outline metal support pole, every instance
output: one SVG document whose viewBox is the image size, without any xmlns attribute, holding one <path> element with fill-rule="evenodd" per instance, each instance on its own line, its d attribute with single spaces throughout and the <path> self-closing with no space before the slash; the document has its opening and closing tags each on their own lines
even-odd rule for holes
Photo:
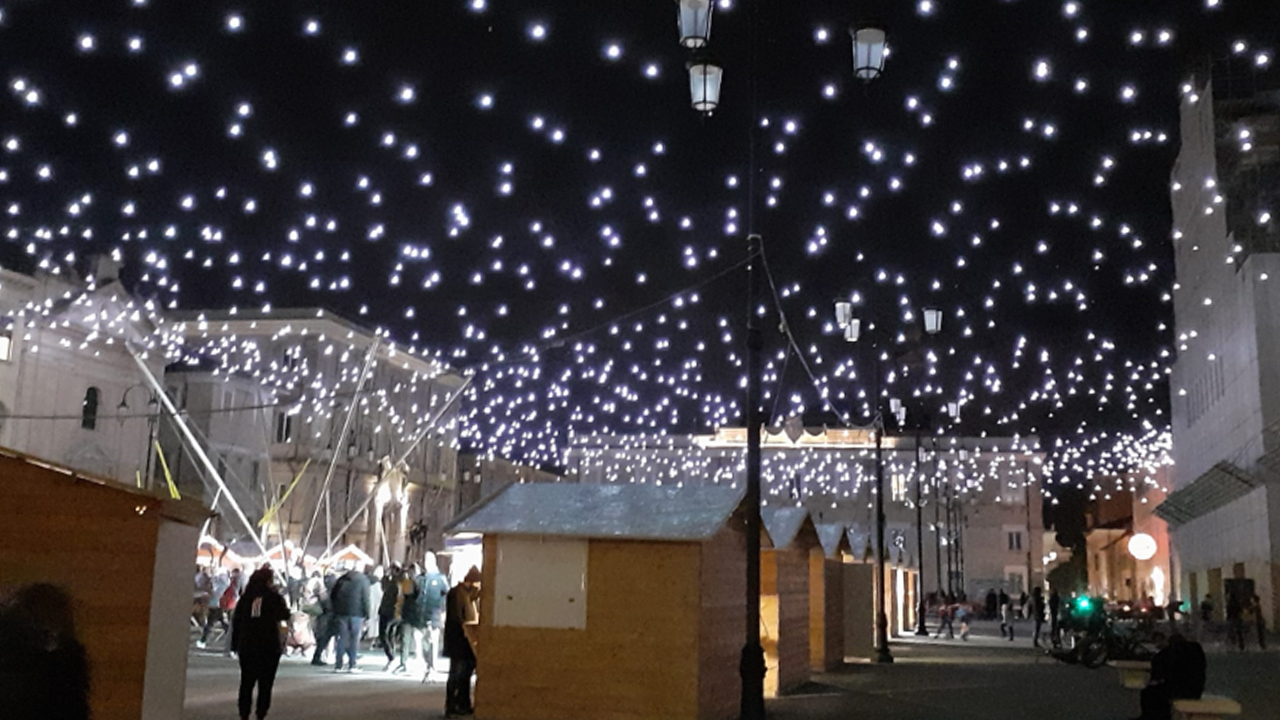
<svg viewBox="0 0 1280 720">
<path fill-rule="evenodd" d="M 156 394 L 171 420 L 192 451 L 204 466 L 208 474 L 217 485 L 219 490 L 226 498 L 234 513 L 265 557 L 267 549 L 260 539 L 254 525 L 248 520 L 215 466 L 199 443 L 195 436 L 137 350 L 129 342 L 126 347 L 137 364 L 149 386 Z"/>
<path fill-rule="evenodd" d="M 346 438 L 351 427 L 360 398 L 362 389 L 381 342 L 381 336 L 375 335 L 359 372 L 349 408 L 339 436 L 332 449 L 329 465 L 307 531 L 303 537 L 301 546 L 305 552 L 318 520 L 321 504 L 327 498 L 339 455 L 344 451 Z M 332 537 L 327 537 L 327 543 L 332 546 Z M 328 529 L 328 519 L 326 515 L 326 529 Z"/>
<path fill-rule="evenodd" d="M 746 526 L 746 593 L 745 640 L 740 660 L 740 672 L 742 685 L 741 720 L 761 720 L 765 717 L 764 704 L 764 679 L 767 669 L 764 651 L 760 641 L 761 547 L 761 425 L 759 409 L 761 401 L 760 376 L 761 353 L 763 342 L 755 309 L 759 289 L 762 237 L 752 233 L 748 239 L 749 263 L 748 267 L 747 374 L 747 477 L 745 498 Z"/>
<path fill-rule="evenodd" d="M 887 549 L 885 545 L 885 527 L 886 521 L 884 507 L 884 469 L 882 440 L 884 432 L 884 423 L 877 412 L 876 445 L 876 474 L 877 494 L 876 498 L 877 570 L 877 586 L 878 602 L 876 628 L 877 663 L 893 663 L 893 658 L 889 648 L 887 606 L 887 586 L 886 571 Z M 877 392 L 876 402 L 878 408 L 879 392 Z"/>
<path fill-rule="evenodd" d="M 934 489 L 933 500 L 935 514 L 934 523 L 935 545 L 935 553 L 936 587 L 939 594 L 943 593 L 942 572 L 942 527 L 940 521 L 941 495 L 941 485 L 938 472 L 938 465 L 937 440 L 935 436 L 932 440 L 933 450 Z"/>
<path fill-rule="evenodd" d="M 917 548 L 917 575 L 916 579 L 917 611 L 916 635 L 926 637 L 929 633 L 926 623 L 926 617 L 927 605 L 925 599 L 923 571 L 923 540 L 922 493 L 921 489 L 924 479 L 922 471 L 923 460 L 922 435 L 921 431 L 917 428 L 915 451 L 916 455 L 915 476 L 915 497 Z"/>
<path fill-rule="evenodd" d="M 944 487 L 946 501 L 946 526 L 947 560 L 947 586 L 949 594 L 954 593 L 955 589 L 954 583 L 955 575 L 954 563 L 955 557 L 955 537 L 953 521 L 952 488 L 948 478 Z"/>
<path fill-rule="evenodd" d="M 467 377 L 464 383 L 445 403 L 429 421 L 427 425 L 414 442 L 406 451 L 402 453 L 397 461 L 390 466 L 394 469 L 398 467 L 406 461 L 408 456 L 428 431 L 438 423 L 440 419 L 452 404 L 463 395 L 466 389 L 474 378 L 474 374 Z M 377 487 L 382 481 L 381 475 L 362 504 L 355 512 L 350 515 L 347 521 L 337 533 L 332 535 L 324 551 L 320 556 L 321 561 L 327 558 L 333 547 L 335 540 L 345 534 L 375 498 Z"/>
</svg>

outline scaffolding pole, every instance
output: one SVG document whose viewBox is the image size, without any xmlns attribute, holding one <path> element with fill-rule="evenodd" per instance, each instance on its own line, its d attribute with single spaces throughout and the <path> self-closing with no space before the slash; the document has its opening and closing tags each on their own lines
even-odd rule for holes
<svg viewBox="0 0 1280 720">
<path fill-rule="evenodd" d="M 314 510 L 301 546 L 305 552 L 317 523 L 321 506 L 328 494 L 340 452 L 344 447 L 360 398 L 360 394 L 381 342 L 381 337 L 376 335 L 367 352 L 361 368 L 351 402 L 338 439 L 333 447 L 329 464 Z M 325 539 L 331 546 L 333 537 L 329 536 Z M 326 520 L 326 533 L 329 526 Z"/>
<path fill-rule="evenodd" d="M 255 528 L 245 515 L 223 479 L 190 428 L 148 366 L 132 343 L 126 343 L 126 347 L 140 369 L 146 381 L 154 391 L 171 420 L 190 449 L 198 458 L 218 487 L 218 491 L 223 494 L 233 511 L 264 556 L 268 555 L 267 550 L 258 535 Z"/>
</svg>

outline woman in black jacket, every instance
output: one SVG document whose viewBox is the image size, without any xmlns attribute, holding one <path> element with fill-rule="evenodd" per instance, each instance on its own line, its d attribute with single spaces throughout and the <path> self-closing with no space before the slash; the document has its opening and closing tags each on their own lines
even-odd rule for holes
<svg viewBox="0 0 1280 720">
<path fill-rule="evenodd" d="M 233 618 L 231 646 L 238 654 L 241 673 L 239 696 L 239 714 L 242 720 L 249 720 L 254 686 L 259 687 L 255 714 L 258 720 L 265 718 L 270 706 L 273 686 L 288 629 L 289 611 L 284 599 L 273 587 L 274 577 L 271 567 L 267 566 L 254 572 L 237 604 Z"/>
</svg>

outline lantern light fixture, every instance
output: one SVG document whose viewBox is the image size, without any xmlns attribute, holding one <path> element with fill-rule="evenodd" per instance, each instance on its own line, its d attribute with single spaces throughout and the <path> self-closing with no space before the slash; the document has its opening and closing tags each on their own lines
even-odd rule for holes
<svg viewBox="0 0 1280 720">
<path fill-rule="evenodd" d="M 865 82 L 870 82 L 878 78 L 883 72 L 887 53 L 887 33 L 883 27 L 873 23 L 850 27 L 853 50 L 854 76 Z"/>
<path fill-rule="evenodd" d="M 927 308 L 923 310 L 924 327 L 927 334 L 932 335 L 940 333 L 942 324 L 942 310 L 934 308 Z"/>
<path fill-rule="evenodd" d="M 679 7 L 679 25 L 681 45 L 692 50 L 706 47 L 710 39 L 711 23 L 714 6 L 714 0 L 677 0 Z"/>
<path fill-rule="evenodd" d="M 719 105 L 724 68 L 704 53 L 699 53 L 687 64 L 690 80 L 692 108 L 706 115 L 712 114 Z"/>
</svg>

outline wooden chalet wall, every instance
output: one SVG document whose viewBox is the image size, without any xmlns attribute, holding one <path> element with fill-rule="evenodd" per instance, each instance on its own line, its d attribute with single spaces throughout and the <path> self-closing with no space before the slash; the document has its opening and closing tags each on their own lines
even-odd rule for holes
<svg viewBox="0 0 1280 720">
<path fill-rule="evenodd" d="M 91 709 L 94 720 L 136 720 L 144 716 L 149 639 L 169 634 L 163 628 L 151 628 L 157 547 L 161 526 L 170 524 L 161 511 L 162 501 L 124 488 L 84 479 L 10 455 L 1 455 L 0 468 L 0 594 L 34 582 L 52 583 L 68 591 L 76 603 L 76 631 L 87 652 L 91 676 Z M 189 592 L 195 560 L 194 529 L 191 529 L 190 562 L 184 569 L 183 589 Z M 177 672 L 178 678 L 185 675 L 186 646 L 183 642 Z M 190 600 L 186 599 L 181 622 L 186 623 Z M 169 586 L 171 578 L 163 578 L 162 586 Z M 186 628 L 182 624 L 180 632 L 185 640 Z"/>
<path fill-rule="evenodd" d="M 800 542 L 783 549 L 763 549 L 761 553 L 761 603 L 762 643 L 765 647 L 768 672 L 765 679 L 765 692 L 767 697 L 773 697 L 796 688 L 808 681 L 810 669 L 809 629 L 809 548 Z"/>
<path fill-rule="evenodd" d="M 698 720 L 731 720 L 739 716 L 741 696 L 741 679 L 738 667 L 744 641 L 746 589 L 746 545 L 740 522 L 736 519 L 702 547 L 701 564 L 701 616 L 699 624 Z"/>
<path fill-rule="evenodd" d="M 699 680 L 700 667 L 722 662 L 729 640 L 717 640 L 706 663 L 700 661 L 699 644 L 712 644 L 714 631 L 701 627 L 703 602 L 714 608 L 733 601 L 733 590 L 712 591 L 708 586 L 718 581 L 714 575 L 702 576 L 703 543 L 589 540 L 587 568 L 587 619 L 585 631 L 494 626 L 486 607 L 493 607 L 498 535 L 484 537 L 484 556 L 475 705 L 479 720 L 722 720 L 733 715 L 700 713 L 699 706 L 725 708 L 727 694 L 737 686 L 724 681 L 721 688 L 703 688 Z M 738 644 L 728 665 L 736 677 Z M 742 614 L 726 624 L 741 632 Z M 713 556 L 725 550 L 712 548 Z"/>
<path fill-rule="evenodd" d="M 847 657 L 860 658 L 870 658 L 875 656 L 874 639 L 875 632 L 874 623 L 875 598 L 874 591 L 875 565 L 870 563 L 846 563 L 841 568 L 844 581 L 844 652 Z"/>
<path fill-rule="evenodd" d="M 844 606 L 844 586 L 841 560 L 826 558 L 821 549 L 810 550 L 809 562 L 810 602 L 810 647 L 811 669 L 819 672 L 838 668 L 844 661 L 844 630 L 843 626 Z"/>
</svg>

